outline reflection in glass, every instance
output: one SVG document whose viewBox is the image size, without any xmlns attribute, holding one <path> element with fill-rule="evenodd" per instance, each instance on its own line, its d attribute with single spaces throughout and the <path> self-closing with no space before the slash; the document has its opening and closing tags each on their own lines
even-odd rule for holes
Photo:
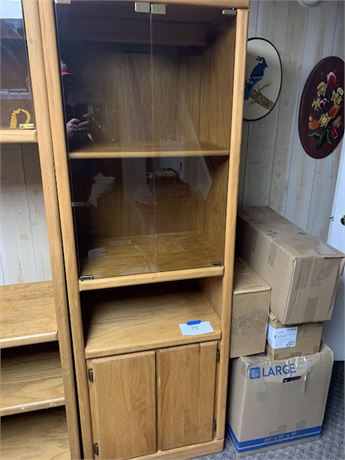
<svg viewBox="0 0 345 460">
<path fill-rule="evenodd" d="M 0 105 L 0 128 L 23 129 L 35 129 L 35 121 L 31 90 L 31 86 L 28 63 L 24 25 L 20 1 L 1 0 L 0 3 Z"/>
<path fill-rule="evenodd" d="M 192 157 L 172 158 L 168 157 L 160 159 L 149 159 L 75 160 L 71 164 L 76 229 L 79 251 L 80 272 L 82 276 L 90 275 L 94 278 L 223 265 L 225 219 L 228 160 L 223 157 Z"/>
</svg>

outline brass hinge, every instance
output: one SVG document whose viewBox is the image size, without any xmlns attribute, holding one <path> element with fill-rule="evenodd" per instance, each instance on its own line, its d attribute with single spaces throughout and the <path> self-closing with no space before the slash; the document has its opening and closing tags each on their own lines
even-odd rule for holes
<svg viewBox="0 0 345 460">
<path fill-rule="evenodd" d="M 217 426 L 216 418 L 213 418 L 213 431 L 215 434 Z"/>
<path fill-rule="evenodd" d="M 93 451 L 94 455 L 100 456 L 99 455 L 99 445 L 98 443 L 94 443 L 93 446 Z"/>
<path fill-rule="evenodd" d="M 94 382 L 94 372 L 92 368 L 88 368 L 87 371 L 88 379 L 90 382 Z"/>
<path fill-rule="evenodd" d="M 216 361 L 219 362 L 220 362 L 220 351 L 221 350 L 217 349 L 216 354 Z"/>
<path fill-rule="evenodd" d="M 94 279 L 93 275 L 89 274 L 85 275 L 81 275 L 79 279 L 80 279 L 80 281 L 92 280 Z"/>
<path fill-rule="evenodd" d="M 222 14 L 225 15 L 233 16 L 237 15 L 237 9 L 235 8 L 231 8 L 229 9 L 224 9 L 222 10 Z"/>
<path fill-rule="evenodd" d="M 222 266 L 223 265 L 222 261 L 215 261 L 210 263 L 212 264 L 210 265 L 215 266 Z"/>
<path fill-rule="evenodd" d="M 139 1 L 134 4 L 136 14 L 137 13 L 144 13 L 149 14 L 149 13 L 157 15 L 165 15 L 166 13 L 166 5 L 164 4 L 152 4 L 149 2 L 145 2 Z"/>
</svg>

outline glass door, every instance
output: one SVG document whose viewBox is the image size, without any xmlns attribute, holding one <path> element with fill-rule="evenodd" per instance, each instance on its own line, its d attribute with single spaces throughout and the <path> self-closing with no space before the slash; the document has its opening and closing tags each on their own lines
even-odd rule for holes
<svg viewBox="0 0 345 460">
<path fill-rule="evenodd" d="M 186 269 L 223 265 L 230 136 L 232 89 L 232 59 L 234 44 L 234 19 L 230 11 L 218 8 L 189 5 L 152 3 L 150 7 L 151 14 L 153 130 L 155 159 L 153 175 L 155 179 L 156 202 L 155 225 L 157 232 L 157 266 L 160 271 Z"/>
<path fill-rule="evenodd" d="M 223 261 L 231 114 L 232 82 L 232 59 L 234 43 L 234 20 L 220 8 L 143 2 L 79 0 L 55 5 L 60 58 L 61 82 L 64 102 L 66 130 L 80 275 L 81 279 L 97 278 L 222 265 Z"/>
<path fill-rule="evenodd" d="M 0 0 L 0 60 L 1 64 L 0 69 L 0 129 L 35 129 L 35 120 L 31 89 L 31 84 L 28 63 L 25 32 L 21 2 L 20 0 Z"/>
</svg>

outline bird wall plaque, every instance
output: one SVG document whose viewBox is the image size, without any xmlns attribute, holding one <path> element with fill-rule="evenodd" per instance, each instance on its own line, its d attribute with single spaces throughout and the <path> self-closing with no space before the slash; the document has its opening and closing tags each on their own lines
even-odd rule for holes
<svg viewBox="0 0 345 460">
<path fill-rule="evenodd" d="M 248 39 L 244 101 L 244 119 L 248 121 L 258 120 L 262 118 L 272 111 L 276 103 L 280 93 L 282 78 L 282 69 L 280 57 L 277 50 L 272 43 L 265 39 L 256 37 Z"/>
</svg>

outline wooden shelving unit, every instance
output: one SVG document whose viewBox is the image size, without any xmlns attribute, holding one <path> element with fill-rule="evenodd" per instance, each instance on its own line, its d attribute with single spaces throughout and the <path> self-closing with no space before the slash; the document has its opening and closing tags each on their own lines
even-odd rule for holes
<svg viewBox="0 0 345 460">
<path fill-rule="evenodd" d="M 36 0 L 23 0 L 15 6 L 15 18 L 0 19 L 1 62 L 2 67 L 1 89 L 16 96 L 1 100 L 0 115 L 1 218 L 0 222 L 2 241 L 0 252 L 1 271 L 0 280 L 0 347 L 1 351 L 0 398 L 1 433 L 0 457 L 5 459 L 81 459 L 81 454 L 74 377 L 74 368 L 72 355 L 60 225 L 56 188 L 42 48 L 42 40 L 39 22 L 38 5 Z M 9 129 L 13 122 L 19 127 L 21 123 L 30 123 L 35 129 Z M 20 6 L 22 17 L 18 17 Z"/>
<path fill-rule="evenodd" d="M 5 348 L 38 343 L 43 343 L 58 340 L 56 316 L 52 282 L 48 282 L 21 283 L 10 285 L 4 285 L 0 286 L 0 347 Z"/>
<path fill-rule="evenodd" d="M 26 460 L 31 458 L 42 459 L 49 459 L 70 460 L 71 456 L 70 451 L 66 416 L 64 408 L 56 408 L 56 409 L 32 412 L 26 414 L 9 416 L 2 419 L 1 424 L 1 437 L 0 454 L 1 458 L 9 460 Z"/>
<path fill-rule="evenodd" d="M 249 2 L 245 0 L 197 0 L 141 3 L 110 1 L 100 9 L 98 1 L 49 2 L 37 0 L 39 4 L 47 90 L 61 224 L 75 363 L 84 458 L 115 459 L 182 459 L 222 451 L 224 440 L 228 374 L 228 358 L 238 181 L 242 123 L 245 61 Z M 72 132 L 75 120 L 87 121 L 86 113 L 95 119 Z M 214 330 L 201 334 L 198 321 L 209 322 Z M 179 324 L 192 322 L 192 334 L 182 334 Z"/>
<path fill-rule="evenodd" d="M 2 353 L 2 361 L 0 383 L 0 390 L 1 394 L 0 405 L 0 416 L 8 415 L 64 405 L 65 403 L 63 386 L 62 373 L 58 350 L 51 350 L 22 350 L 19 355 L 17 350 L 12 353 Z"/>
</svg>

